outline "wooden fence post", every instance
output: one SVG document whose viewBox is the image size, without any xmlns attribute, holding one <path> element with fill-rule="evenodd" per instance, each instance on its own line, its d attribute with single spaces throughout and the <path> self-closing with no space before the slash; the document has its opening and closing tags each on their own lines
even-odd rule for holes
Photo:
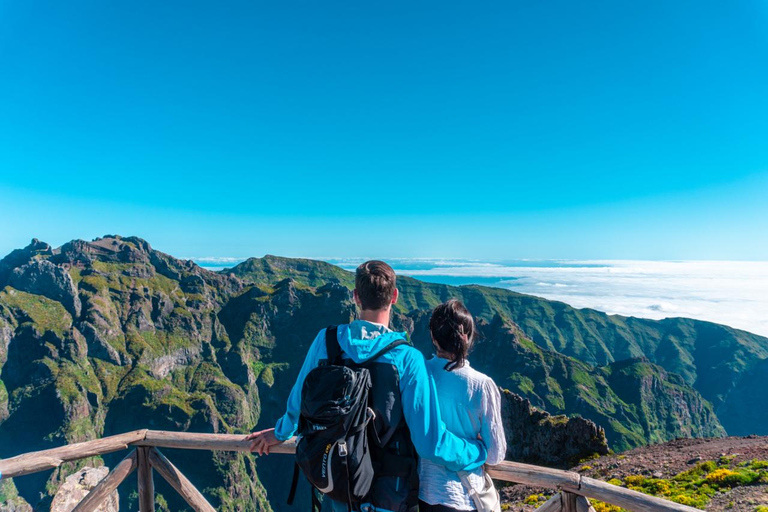
<svg viewBox="0 0 768 512">
<path fill-rule="evenodd" d="M 587 498 L 583 496 L 577 496 L 576 501 L 576 508 L 577 512 L 596 512 L 592 506 Z"/>
<path fill-rule="evenodd" d="M 155 512 L 155 498 L 152 468 L 149 461 L 149 448 L 145 447 L 138 447 L 138 480 L 139 512 Z"/>
<path fill-rule="evenodd" d="M 152 466 L 185 500 L 196 512 L 216 512 L 215 510 L 205 498 L 183 474 L 164 456 L 155 448 L 151 448 L 148 453 L 150 462 Z"/>
<path fill-rule="evenodd" d="M 562 494 L 558 492 L 542 505 L 533 512 L 559 512 L 563 510 L 562 503 Z"/>
<path fill-rule="evenodd" d="M 563 491 L 561 492 L 562 500 L 562 508 L 563 512 L 577 512 L 576 495 L 569 492 Z"/>
</svg>

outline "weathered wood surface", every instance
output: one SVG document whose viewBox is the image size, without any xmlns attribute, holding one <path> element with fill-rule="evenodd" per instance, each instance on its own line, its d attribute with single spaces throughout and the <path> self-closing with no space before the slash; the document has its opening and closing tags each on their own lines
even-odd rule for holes
<svg viewBox="0 0 768 512">
<path fill-rule="evenodd" d="M 587 498 L 583 496 L 577 496 L 575 504 L 576 504 L 576 508 L 577 512 L 596 512 Z"/>
<path fill-rule="evenodd" d="M 562 497 L 561 493 L 557 493 L 544 503 L 533 512 L 560 512 L 562 509 Z"/>
<path fill-rule="evenodd" d="M 71 512 L 92 512 L 96 510 L 123 481 L 137 467 L 137 455 L 136 450 L 132 450 L 129 455 L 116 465 L 109 474 L 105 477 L 94 487 L 90 491 Z"/>
<path fill-rule="evenodd" d="M 155 447 L 148 451 L 150 464 L 185 500 L 196 512 L 215 512 L 215 510 L 205 498 L 183 474 L 161 453 Z"/>
<path fill-rule="evenodd" d="M 487 472 L 492 478 L 505 481 L 525 484 L 538 487 L 557 488 L 562 488 L 567 490 L 578 489 L 580 478 L 578 473 L 548 468 L 513 462 L 505 461 L 498 465 L 488 467 Z"/>
<path fill-rule="evenodd" d="M 562 508 L 563 512 L 577 512 L 576 499 L 578 495 L 563 491 L 561 492 L 562 504 Z"/>
<path fill-rule="evenodd" d="M 215 451 L 234 451 L 249 452 L 251 443 L 245 440 L 246 435 L 226 434 L 214 434 L 160 431 L 149 430 L 144 438 L 133 444 L 165 448 L 193 449 Z M 284 443 L 271 447 L 270 454 L 295 454 L 296 445 L 296 438 L 292 438 Z"/>
<path fill-rule="evenodd" d="M 139 512 L 155 512 L 155 507 L 154 486 L 152 470 L 149 460 L 149 453 L 150 448 L 146 447 L 137 447 L 138 463 L 138 485 L 139 507 Z"/>
<path fill-rule="evenodd" d="M 699 510 L 694 508 L 641 493 L 622 487 L 586 477 L 582 477 L 580 490 L 576 491 L 580 495 L 606 502 L 636 512 L 654 512 L 658 511 L 681 512 L 693 512 Z"/>
<path fill-rule="evenodd" d="M 65 462 L 76 460 L 126 449 L 131 445 L 143 439 L 148 430 L 140 430 L 98 439 L 20 455 L 0 461 L 0 477 L 4 479 L 15 477 L 58 467 Z"/>
</svg>

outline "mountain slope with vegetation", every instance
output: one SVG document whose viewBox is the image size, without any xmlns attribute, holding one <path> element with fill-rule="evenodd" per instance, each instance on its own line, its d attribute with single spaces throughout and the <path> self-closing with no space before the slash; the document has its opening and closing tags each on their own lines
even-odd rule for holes
<svg viewBox="0 0 768 512">
<path fill-rule="evenodd" d="M 743 406 L 735 405 L 750 396 L 753 406 L 768 411 L 768 392 L 755 392 L 754 383 L 768 376 L 768 338 L 714 323 L 684 318 L 670 318 L 659 321 L 607 314 L 589 309 L 577 309 L 562 303 L 502 289 L 475 285 L 453 286 L 423 282 L 407 277 L 399 277 L 400 299 L 395 310 L 406 316 L 415 311 L 428 310 L 449 298 L 460 298 L 475 316 L 488 322 L 500 317 L 513 324 L 541 349 L 573 358 L 594 367 L 608 366 L 613 363 L 630 359 L 643 359 L 681 377 L 684 384 L 695 389 L 718 411 L 744 410 Z M 267 256 L 263 258 L 252 258 L 226 271 L 247 283 L 269 285 L 276 276 L 284 277 L 290 274 L 297 284 L 312 287 L 335 279 L 350 290 L 354 285 L 354 275 L 327 263 Z M 745 435 L 757 432 L 768 433 L 767 423 L 758 418 L 753 419 L 734 411 L 719 418 L 730 435 Z"/>
<path fill-rule="evenodd" d="M 353 274 L 327 263 L 270 256 L 252 259 L 218 274 L 154 250 L 143 239 L 109 236 L 89 242 L 75 240 L 55 249 L 38 240 L 0 260 L 0 457 L 139 428 L 241 433 L 275 424 L 306 352 L 320 327 L 354 319 Z M 720 326 L 683 319 L 656 322 L 616 317 L 497 289 L 473 286 L 455 287 L 423 283 L 406 277 L 399 279 L 401 295 L 392 324 L 410 334 L 414 344 L 426 354 L 432 352 L 427 327 L 431 307 L 451 297 L 462 298 L 477 317 L 482 336 L 470 361 L 513 393 L 506 402 L 509 432 L 538 432 L 527 439 L 510 436 L 510 458 L 554 465 L 594 452 L 606 453 L 605 439 L 617 450 L 683 436 L 717 436 L 725 434 L 716 412 L 723 407 L 748 421 L 746 390 L 760 380 L 768 339 Z M 171 451 L 168 456 L 200 487 L 219 510 L 267 510 L 281 507 L 282 489 L 291 468 L 290 457 L 257 460 L 245 454 Z M 36 502 L 41 491 L 46 495 L 79 465 L 115 464 L 118 454 L 16 479 L 19 495 Z M 159 481 L 158 488 L 174 511 L 182 506 L 172 490 Z M 751 390 L 751 406 L 766 406 L 765 390 Z M 718 363 L 700 352 L 714 343 L 720 349 Z M 135 492 L 120 492 L 124 507 L 135 507 Z M 562 461 L 555 451 L 545 457 L 540 447 L 562 445 Z M 555 414 L 581 415 L 585 420 L 545 415 L 536 407 Z M 723 366 L 734 370 L 718 379 L 712 374 Z M 581 432 L 581 438 L 567 437 L 570 431 Z"/>
</svg>

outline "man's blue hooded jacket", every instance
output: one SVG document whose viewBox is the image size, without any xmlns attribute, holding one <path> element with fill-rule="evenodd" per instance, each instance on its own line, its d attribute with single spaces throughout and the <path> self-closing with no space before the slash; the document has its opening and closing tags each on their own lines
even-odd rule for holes
<svg viewBox="0 0 768 512">
<path fill-rule="evenodd" d="M 447 430 L 441 417 L 434 382 L 427 371 L 423 355 L 411 345 L 401 345 L 375 360 L 392 364 L 396 367 L 400 378 L 400 389 L 404 414 L 414 446 L 419 456 L 444 466 L 453 471 L 465 470 L 470 471 L 483 465 L 488 454 L 481 441 L 459 438 Z M 352 324 L 338 326 L 338 339 L 344 356 L 358 363 L 365 361 L 394 341 L 407 338 L 405 333 L 392 331 L 383 325 L 356 319 Z M 284 442 L 296 433 L 300 412 L 301 392 L 305 376 L 327 357 L 325 341 L 325 329 L 321 329 L 311 345 L 296 382 L 289 396 L 286 413 L 277 422 L 275 432 L 276 438 Z"/>
</svg>

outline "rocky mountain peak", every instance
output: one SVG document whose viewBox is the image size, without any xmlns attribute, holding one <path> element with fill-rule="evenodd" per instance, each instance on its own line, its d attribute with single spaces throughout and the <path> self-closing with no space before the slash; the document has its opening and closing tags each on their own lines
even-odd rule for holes
<svg viewBox="0 0 768 512">
<path fill-rule="evenodd" d="M 43 258 L 51 256 L 53 252 L 50 245 L 35 238 L 33 238 L 28 246 L 22 249 L 16 249 L 0 260 L 0 290 L 7 284 L 7 280 L 10 274 L 14 269 L 27 263 L 36 258 Z"/>
</svg>

